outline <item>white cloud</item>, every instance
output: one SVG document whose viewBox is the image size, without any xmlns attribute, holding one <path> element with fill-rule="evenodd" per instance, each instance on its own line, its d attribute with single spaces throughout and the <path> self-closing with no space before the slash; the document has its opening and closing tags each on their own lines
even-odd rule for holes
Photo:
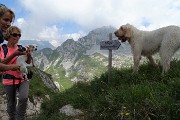
<svg viewBox="0 0 180 120">
<path fill-rule="evenodd" d="M 168 25 L 180 25 L 180 0 L 148 0 L 150 1 L 144 0 L 19 0 L 27 14 L 25 14 L 24 18 L 18 18 L 16 22 L 23 30 L 23 37 L 27 39 L 33 39 L 49 40 L 53 44 L 57 46 L 58 45 L 68 38 L 72 38 L 76 39 L 82 35 L 82 33 L 86 33 L 95 28 L 107 25 L 111 25 L 118 28 L 120 25 L 128 23 L 132 24 L 140 29 L 149 30 L 155 29 L 161 27 Z M 79 29 L 84 32 L 75 31 L 74 33 L 67 33 L 66 35 L 65 29 L 63 25 L 67 21 L 71 21 L 76 24 L 80 27 Z M 73 29 L 73 27 L 69 29 Z"/>
</svg>

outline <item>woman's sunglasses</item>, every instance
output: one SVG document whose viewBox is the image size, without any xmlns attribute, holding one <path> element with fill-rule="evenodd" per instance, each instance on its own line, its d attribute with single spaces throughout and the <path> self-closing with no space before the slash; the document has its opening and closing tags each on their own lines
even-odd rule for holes
<svg viewBox="0 0 180 120">
<path fill-rule="evenodd" d="M 21 37 L 21 34 L 14 33 L 10 34 L 14 37 L 18 37 L 17 36 Z"/>
</svg>

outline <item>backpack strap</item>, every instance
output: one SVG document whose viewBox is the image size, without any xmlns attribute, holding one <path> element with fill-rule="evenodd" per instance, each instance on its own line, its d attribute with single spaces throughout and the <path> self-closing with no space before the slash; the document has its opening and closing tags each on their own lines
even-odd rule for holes
<svg viewBox="0 0 180 120">
<path fill-rule="evenodd" d="M 0 29 L 0 44 L 4 42 L 4 39 L 2 29 Z"/>
<path fill-rule="evenodd" d="M 3 44 L 2 46 L 4 53 L 4 57 L 5 59 L 8 52 L 8 49 L 6 44 Z M 19 47 L 17 48 L 21 48 L 23 46 L 21 45 L 16 45 Z"/>
<path fill-rule="evenodd" d="M 2 46 L 4 53 L 4 57 L 5 59 L 8 52 L 7 46 L 8 45 L 4 44 Z"/>
</svg>

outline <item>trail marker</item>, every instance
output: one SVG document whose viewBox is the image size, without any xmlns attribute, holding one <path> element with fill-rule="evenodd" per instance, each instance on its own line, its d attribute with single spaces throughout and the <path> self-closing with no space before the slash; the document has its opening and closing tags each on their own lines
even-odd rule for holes
<svg viewBox="0 0 180 120">
<path fill-rule="evenodd" d="M 121 44 L 119 41 L 120 40 L 110 40 L 108 41 L 101 41 L 100 44 L 100 50 L 111 50 L 109 49 L 113 50 L 117 50 Z"/>
<path fill-rule="evenodd" d="M 109 50 L 109 58 L 108 62 L 109 60 L 108 69 L 108 83 L 110 81 L 112 74 L 111 70 L 112 68 L 112 50 L 117 50 L 121 44 L 119 41 L 120 40 L 112 40 L 112 33 L 110 33 L 109 36 L 109 41 L 101 41 L 100 44 L 100 50 Z"/>
</svg>

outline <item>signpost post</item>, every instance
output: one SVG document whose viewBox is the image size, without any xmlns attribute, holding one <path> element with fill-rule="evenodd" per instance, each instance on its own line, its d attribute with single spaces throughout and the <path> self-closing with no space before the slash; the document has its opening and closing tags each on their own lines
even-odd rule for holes
<svg viewBox="0 0 180 120">
<path fill-rule="evenodd" d="M 109 41 L 101 41 L 100 44 L 100 49 L 103 50 L 109 50 L 109 56 L 108 60 L 109 58 L 108 62 L 109 60 L 108 69 L 108 83 L 110 81 L 112 74 L 111 70 L 112 68 L 112 50 L 117 50 L 121 44 L 119 41 L 120 40 L 112 40 L 112 33 L 110 33 L 109 36 Z"/>
</svg>

